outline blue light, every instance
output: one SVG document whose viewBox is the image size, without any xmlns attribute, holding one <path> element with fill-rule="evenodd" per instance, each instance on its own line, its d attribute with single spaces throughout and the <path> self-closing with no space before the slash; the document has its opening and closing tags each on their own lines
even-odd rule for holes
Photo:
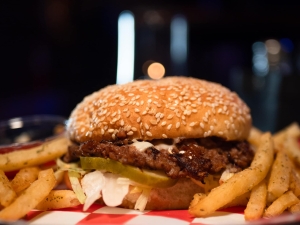
<svg viewBox="0 0 300 225">
<path fill-rule="evenodd" d="M 292 41 L 290 40 L 292 39 L 286 38 L 282 38 L 281 40 L 280 38 L 280 43 L 282 47 L 282 48 L 284 51 L 289 53 L 293 51 L 294 47 L 294 45 Z"/>
</svg>

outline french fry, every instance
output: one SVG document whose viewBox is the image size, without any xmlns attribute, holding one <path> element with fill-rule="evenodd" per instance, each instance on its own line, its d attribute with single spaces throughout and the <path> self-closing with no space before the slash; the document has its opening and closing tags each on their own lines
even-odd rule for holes
<svg viewBox="0 0 300 225">
<path fill-rule="evenodd" d="M 255 220 L 261 218 L 264 212 L 266 206 L 267 196 L 267 186 L 265 180 L 262 180 L 258 185 L 253 188 L 251 192 L 249 201 L 245 210 L 244 213 L 245 220 L 249 221 L 250 220 Z"/>
<path fill-rule="evenodd" d="M 286 153 L 282 151 L 279 151 L 276 156 L 275 160 L 272 166 L 270 176 L 268 183 L 268 192 L 269 192 L 276 197 L 279 197 L 288 190 L 290 182 L 290 175 L 292 167 L 292 163 Z"/>
<path fill-rule="evenodd" d="M 205 197 L 193 205 L 190 205 L 189 210 L 190 214 L 198 217 L 202 217 L 207 216 L 214 212 L 218 209 L 227 204 L 236 198 L 236 197 L 241 195 L 252 190 L 252 188 L 262 181 L 266 176 L 272 164 L 274 152 L 272 136 L 269 131 L 261 136 L 260 143 L 250 167 L 238 173 L 237 173 L 224 183 L 221 185 L 215 188 Z"/>
<path fill-rule="evenodd" d="M 191 207 L 193 207 L 197 205 L 200 201 L 206 197 L 206 194 L 202 193 L 198 193 L 194 195 L 192 200 L 190 204 Z"/>
<path fill-rule="evenodd" d="M 17 196 L 15 192 L 12 187 L 10 182 L 3 171 L 1 169 L 0 172 L 0 204 L 5 207 L 9 205 L 16 197 Z"/>
<path fill-rule="evenodd" d="M 300 150 L 298 142 L 298 138 L 290 136 L 287 136 L 286 139 L 285 143 L 284 148 L 286 152 L 293 161 L 299 166 L 300 166 Z"/>
<path fill-rule="evenodd" d="M 300 195 L 300 175 L 296 169 L 294 167 L 291 172 L 290 181 L 289 190 L 293 191 L 293 192 L 299 199 Z"/>
<path fill-rule="evenodd" d="M 53 188 L 56 182 L 55 175 L 54 177 L 53 169 L 48 169 L 39 172 L 38 179 L 31 184 L 27 189 L 8 206 L 1 211 L 0 212 L 0 219 L 10 221 L 14 221 L 19 219 L 26 215 L 29 211 L 35 208 L 38 204 L 40 202 L 48 195 Z"/>
<path fill-rule="evenodd" d="M 52 190 L 47 197 L 38 204 L 35 208 L 36 209 L 41 210 L 58 209 L 72 207 L 76 206 L 81 204 L 77 198 L 75 193 L 71 190 Z"/>
<path fill-rule="evenodd" d="M 18 170 L 22 168 L 40 165 L 60 157 L 67 152 L 67 148 L 69 141 L 64 135 L 59 138 L 49 141 L 44 144 L 40 146 L 34 147 L 31 149 L 15 151 L 3 154 L 0 154 L 0 168 L 5 172 Z"/>
<path fill-rule="evenodd" d="M 296 165 L 300 165 L 300 148 L 298 143 L 298 139 L 300 136 L 300 129 L 299 124 L 295 122 L 278 132 L 274 134 L 274 141 L 275 149 L 283 149 L 292 160 L 298 164 Z"/>
<path fill-rule="evenodd" d="M 264 133 L 257 128 L 256 127 L 252 127 L 250 131 L 250 132 L 249 136 L 247 140 L 250 144 L 256 148 L 259 146 L 260 140 L 260 136 Z"/>
<path fill-rule="evenodd" d="M 271 205 L 277 198 L 278 197 L 275 197 L 272 193 L 268 192 L 267 193 L 267 206 Z"/>
<path fill-rule="evenodd" d="M 237 197 L 233 200 L 227 204 L 220 208 L 225 209 L 230 207 L 239 206 L 246 206 L 249 200 L 250 196 L 250 192 L 247 192 Z"/>
<path fill-rule="evenodd" d="M 299 199 L 294 195 L 292 191 L 288 191 L 282 195 L 271 204 L 266 210 L 264 214 L 264 217 L 270 218 L 271 217 L 278 216 L 288 208 L 291 206 L 296 204 L 299 203 Z"/>
<path fill-rule="evenodd" d="M 29 168 L 24 168 L 20 169 L 11 182 L 11 185 L 15 192 L 18 193 L 19 193 L 31 185 L 38 177 L 39 171 L 40 171 L 39 167 L 27 167 Z"/>
<path fill-rule="evenodd" d="M 56 182 L 55 187 L 56 187 L 63 182 L 64 178 L 64 175 L 65 171 L 59 170 L 58 170 L 54 172 L 54 174 L 56 178 Z"/>
<path fill-rule="evenodd" d="M 297 203 L 288 208 L 288 211 L 292 213 L 300 213 L 300 202 Z"/>
</svg>

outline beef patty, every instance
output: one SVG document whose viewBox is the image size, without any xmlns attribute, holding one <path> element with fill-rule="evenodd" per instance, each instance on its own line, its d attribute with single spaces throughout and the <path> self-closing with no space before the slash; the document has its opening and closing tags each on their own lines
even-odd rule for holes
<svg viewBox="0 0 300 225">
<path fill-rule="evenodd" d="M 63 159 L 65 162 L 69 162 L 78 160 L 80 156 L 87 156 L 109 158 L 120 162 L 124 164 L 135 166 L 141 168 L 164 171 L 169 177 L 174 178 L 190 177 L 203 182 L 204 178 L 210 174 L 217 174 L 229 168 L 233 172 L 237 172 L 249 166 L 253 158 L 254 153 L 248 142 L 226 141 L 216 137 L 208 137 L 210 138 L 188 139 L 184 139 L 173 145 L 171 149 L 162 149 L 158 150 L 155 146 L 155 142 L 160 142 L 160 140 L 153 141 L 154 146 L 148 148 L 143 151 L 139 151 L 135 146 L 129 144 L 133 142 L 126 139 L 114 142 L 104 141 L 99 142 L 90 140 L 79 145 L 74 144 L 70 146 L 68 152 Z"/>
</svg>

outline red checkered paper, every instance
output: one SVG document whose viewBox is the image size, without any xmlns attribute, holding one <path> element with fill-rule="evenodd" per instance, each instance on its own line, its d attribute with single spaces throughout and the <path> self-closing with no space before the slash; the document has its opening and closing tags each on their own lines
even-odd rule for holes
<svg viewBox="0 0 300 225">
<path fill-rule="evenodd" d="M 145 211 L 141 212 L 136 210 L 132 210 L 120 208 L 113 208 L 97 204 L 93 204 L 85 213 L 82 209 L 82 206 L 71 208 L 52 211 L 31 211 L 24 220 L 30 225 L 45 225 L 50 224 L 71 225 L 90 225 L 95 224 L 118 225 L 151 225 L 155 224 L 174 225 L 197 225 L 220 224 L 218 225 L 227 224 L 250 224 L 244 220 L 243 207 L 234 207 L 224 210 L 216 212 L 211 216 L 206 218 L 196 218 L 190 215 L 187 210 L 171 210 Z M 251 223 L 258 224 L 269 224 L 296 221 L 300 221 L 300 215 L 292 214 L 285 214 L 279 217 L 271 219 L 264 219 Z"/>
</svg>

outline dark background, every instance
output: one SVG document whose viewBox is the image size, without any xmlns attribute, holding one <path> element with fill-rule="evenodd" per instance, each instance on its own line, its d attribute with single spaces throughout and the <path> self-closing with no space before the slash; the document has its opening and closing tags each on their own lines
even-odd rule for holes
<svg viewBox="0 0 300 225">
<path fill-rule="evenodd" d="M 117 23 L 119 14 L 124 10 L 130 10 L 135 16 L 136 39 L 135 62 L 135 78 L 143 77 L 142 66 L 146 60 L 157 60 L 166 66 L 166 75 L 187 75 L 218 82 L 237 92 L 248 103 L 252 110 L 254 125 L 263 130 L 277 131 L 292 122 L 300 120 L 300 44 L 300 5 L 288 0 L 280 1 L 197 0 L 173 1 L 113 1 L 41 0 L 39 1 L 9 1 L 0 3 L 0 54 L 1 58 L 0 69 L 1 78 L 0 99 L 0 120 L 32 114 L 55 114 L 68 117 L 72 109 L 88 94 L 116 81 L 117 49 Z M 272 68 L 266 77 L 254 77 L 252 70 L 252 43 L 259 41 L 263 42 L 269 39 L 283 40 L 288 39 L 291 43 L 290 48 L 284 52 L 285 60 Z M 174 70 L 170 66 L 170 53 L 169 43 L 171 18 L 179 13 L 187 18 L 189 29 L 189 47 L 187 65 L 184 72 Z M 155 12 L 161 17 L 160 23 L 150 26 L 145 19 L 145 14 L 150 11 Z M 154 44 L 148 40 L 151 35 Z"/>
</svg>

